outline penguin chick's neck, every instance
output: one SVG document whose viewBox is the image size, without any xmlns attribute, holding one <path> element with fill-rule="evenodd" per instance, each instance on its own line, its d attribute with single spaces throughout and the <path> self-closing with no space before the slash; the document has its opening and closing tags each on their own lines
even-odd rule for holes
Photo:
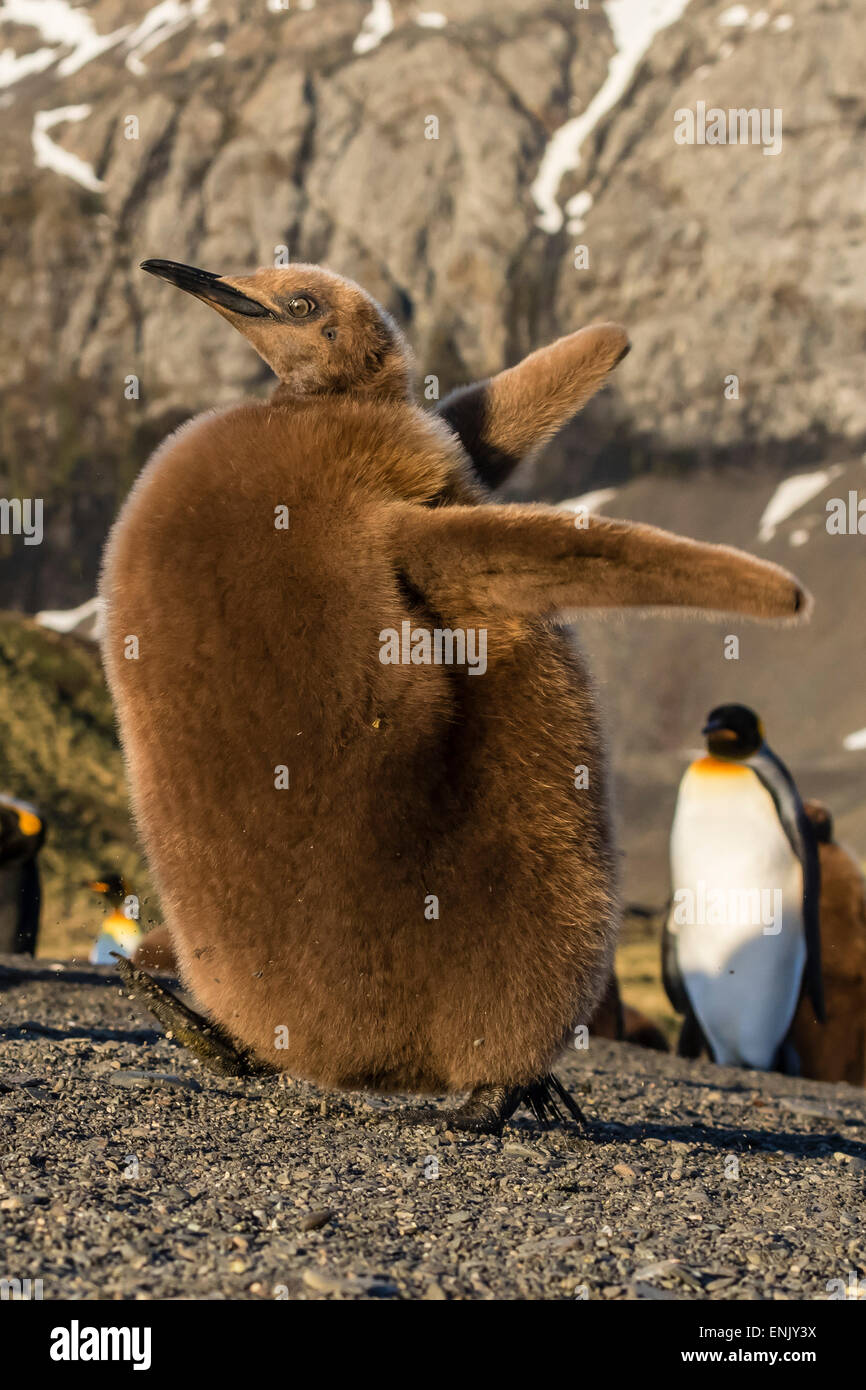
<svg viewBox="0 0 866 1390">
<path fill-rule="evenodd" d="M 310 370 L 300 366 L 278 381 L 271 394 L 270 400 L 276 405 L 287 405 L 314 397 L 347 396 L 379 400 L 403 401 L 412 400 L 412 372 L 408 361 L 395 361 L 373 376 L 360 376 L 354 380 L 343 378 L 329 380 Z"/>
</svg>

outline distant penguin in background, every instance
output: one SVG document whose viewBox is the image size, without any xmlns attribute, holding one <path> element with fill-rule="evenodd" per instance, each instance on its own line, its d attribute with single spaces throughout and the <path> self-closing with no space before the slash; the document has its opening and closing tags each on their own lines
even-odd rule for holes
<svg viewBox="0 0 866 1390">
<path fill-rule="evenodd" d="M 821 803 L 807 800 L 803 806 L 817 836 L 821 873 L 820 918 L 822 971 L 827 1021 L 818 1020 L 811 1000 L 805 993 L 798 1004 L 790 1036 L 799 1057 L 803 1077 L 866 1087 L 866 878 L 855 856 L 835 841 L 831 811 Z"/>
<path fill-rule="evenodd" d="M 556 508 L 490 505 L 479 478 L 501 476 L 528 447 L 524 395 L 538 404 L 529 434 L 542 441 L 600 385 L 625 352 L 625 334 L 613 325 L 591 327 L 447 403 L 437 418 L 412 403 L 410 356 L 396 324 L 362 289 L 317 266 L 297 265 L 231 278 L 160 260 L 144 267 L 210 304 L 246 336 L 281 379 L 274 397 L 201 416 L 164 443 L 138 480 L 108 541 L 100 587 L 108 608 L 103 654 L 120 724 L 135 811 L 185 983 L 245 1059 L 340 1089 L 471 1095 L 458 1109 L 404 1111 L 406 1121 L 494 1133 L 524 1100 L 545 1117 L 556 1099 L 574 1105 L 548 1071 L 576 1023 L 588 1021 L 608 979 L 618 920 L 603 744 L 584 664 L 560 626 L 563 617 L 589 607 L 703 608 L 795 622 L 807 615 L 808 597 L 788 572 L 728 548 L 698 544 L 646 526 L 592 516 L 584 527 Z M 485 671 L 456 660 L 396 659 L 382 639 L 407 629 L 485 635 Z M 574 764 L 589 768 L 588 786 L 576 791 Z M 126 659 L 127 634 L 137 635 L 138 660 Z M 172 1019 L 170 995 L 158 1016 Z"/>
<path fill-rule="evenodd" d="M 663 939 L 663 977 L 672 1004 L 686 1016 L 679 1044 L 680 1055 L 697 1056 L 705 1048 L 718 1064 L 795 1072 L 799 1066 L 788 1036 L 802 988 L 806 988 L 818 1018 L 823 1019 L 819 922 L 820 870 L 815 836 L 790 773 L 766 743 L 761 722 L 752 710 L 736 703 L 713 708 L 703 729 L 709 754 L 690 764 L 681 782 L 671 835 L 672 904 Z"/>
<path fill-rule="evenodd" d="M 135 900 L 122 876 L 113 873 L 91 882 L 87 885 L 93 892 L 104 895 L 111 910 L 104 920 L 100 933 L 91 950 L 89 958 L 91 964 L 113 964 L 114 953 L 131 958 L 142 941 L 143 933 L 140 925 L 134 914 Z"/>
<path fill-rule="evenodd" d="M 154 970 L 173 975 L 177 975 L 177 963 L 168 927 L 163 924 L 152 927 L 143 935 L 131 958 L 133 964 L 143 969 Z"/>
<path fill-rule="evenodd" d="M 38 855 L 44 843 L 46 830 L 42 813 L 29 803 L 0 793 L 0 953 L 34 955 L 38 936 L 41 905 L 41 890 Z"/>
<path fill-rule="evenodd" d="M 622 999 L 616 974 L 612 973 L 606 990 L 589 1024 L 589 1035 L 624 1042 L 658 1051 L 669 1051 L 668 1043 L 659 1027 L 640 1011 L 624 1003 Z"/>
</svg>

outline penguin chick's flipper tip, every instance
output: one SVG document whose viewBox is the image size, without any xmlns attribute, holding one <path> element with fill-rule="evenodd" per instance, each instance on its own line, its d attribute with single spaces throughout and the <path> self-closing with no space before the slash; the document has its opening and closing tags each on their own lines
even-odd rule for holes
<svg viewBox="0 0 866 1390">
<path fill-rule="evenodd" d="M 504 1125 L 521 1103 L 531 1110 L 537 1121 L 546 1127 L 555 1121 L 563 1122 L 566 1118 L 558 1105 L 560 1100 L 572 1119 L 584 1127 L 586 1122 L 580 1108 L 555 1076 L 550 1074 L 526 1086 L 481 1085 L 474 1088 L 466 1102 L 456 1109 L 439 1110 L 433 1107 L 419 1107 L 386 1114 L 382 1118 L 394 1118 L 402 1125 L 429 1125 L 436 1128 L 481 1134 L 500 1134 Z"/>
<path fill-rule="evenodd" d="M 459 436 L 471 458 L 475 472 L 484 484 L 493 489 L 501 485 L 521 461 L 533 457 L 583 406 L 604 384 L 607 377 L 631 349 L 625 328 L 613 323 L 592 324 L 533 353 L 516 365 L 486 379 L 454 390 L 436 410 Z"/>
<path fill-rule="evenodd" d="M 163 1026 L 173 1039 L 193 1053 L 204 1065 L 224 1076 L 248 1076 L 269 1074 L 277 1070 L 255 1058 L 252 1054 L 236 1047 L 224 1030 L 190 1008 L 146 973 L 132 964 L 129 959 L 112 952 L 116 967 L 130 995 L 147 1008 Z"/>
</svg>

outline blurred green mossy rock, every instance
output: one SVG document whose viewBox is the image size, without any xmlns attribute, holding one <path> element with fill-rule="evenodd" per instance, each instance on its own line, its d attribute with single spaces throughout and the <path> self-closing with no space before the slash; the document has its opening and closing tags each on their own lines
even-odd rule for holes
<svg viewBox="0 0 866 1390">
<path fill-rule="evenodd" d="M 140 899 L 143 925 L 155 920 L 155 903 L 129 811 L 126 781 L 112 707 L 96 644 L 76 636 L 52 631 L 21 615 L 0 612 L 0 789 L 37 805 L 47 823 L 47 839 L 40 857 L 43 888 L 42 924 L 38 946 L 38 955 L 86 957 L 103 920 L 103 904 L 84 886 L 86 881 L 111 870 L 122 874 Z"/>
</svg>

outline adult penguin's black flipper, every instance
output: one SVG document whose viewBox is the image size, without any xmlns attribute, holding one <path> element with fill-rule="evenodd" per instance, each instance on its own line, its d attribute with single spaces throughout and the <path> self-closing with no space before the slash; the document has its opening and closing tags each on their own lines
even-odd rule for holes
<svg viewBox="0 0 866 1390">
<path fill-rule="evenodd" d="M 785 765 L 765 743 L 747 762 L 771 795 L 787 837 L 802 866 L 803 874 L 803 920 L 806 955 L 804 971 L 804 986 L 819 1022 L 826 1022 L 821 955 L 820 924 L 821 876 L 817 837 L 805 811 L 794 780 Z"/>
<path fill-rule="evenodd" d="M 34 956 L 39 927 L 41 902 L 41 888 L 38 864 L 35 856 L 23 862 L 20 872 L 19 897 L 19 911 L 15 952 Z"/>
<path fill-rule="evenodd" d="M 662 981 L 668 998 L 673 1008 L 677 1013 L 686 1014 L 690 1011 L 691 1006 L 679 966 L 677 955 L 677 935 L 671 924 L 673 909 L 672 902 L 662 928 L 661 953 Z"/>
</svg>

